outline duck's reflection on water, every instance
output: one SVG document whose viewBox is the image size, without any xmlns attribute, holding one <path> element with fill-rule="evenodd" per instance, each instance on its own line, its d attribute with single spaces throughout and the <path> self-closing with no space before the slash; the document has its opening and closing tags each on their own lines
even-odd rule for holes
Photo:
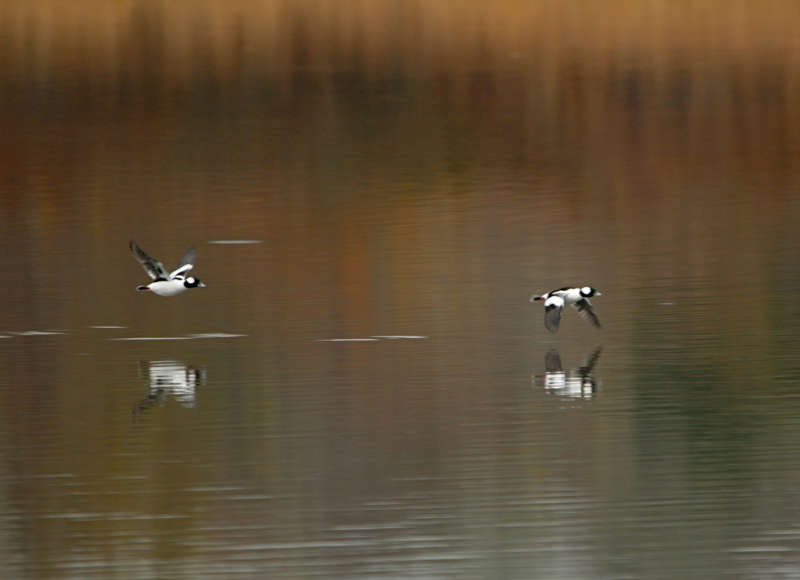
<svg viewBox="0 0 800 580">
<path fill-rule="evenodd" d="M 133 414 L 140 414 L 156 406 L 160 406 L 170 396 L 185 407 L 194 407 L 196 399 L 196 387 L 205 383 L 206 373 L 204 368 L 199 369 L 189 366 L 181 361 L 169 360 L 162 360 L 158 361 L 139 361 L 139 376 L 148 378 L 149 382 L 147 395 L 134 406 Z"/>
<path fill-rule="evenodd" d="M 596 394 L 599 382 L 594 378 L 593 372 L 602 351 L 602 347 L 597 347 L 591 354 L 583 365 L 564 371 L 559 351 L 552 348 L 545 356 L 545 375 L 534 375 L 534 384 L 542 385 L 547 393 L 572 398 L 591 398 Z"/>
</svg>

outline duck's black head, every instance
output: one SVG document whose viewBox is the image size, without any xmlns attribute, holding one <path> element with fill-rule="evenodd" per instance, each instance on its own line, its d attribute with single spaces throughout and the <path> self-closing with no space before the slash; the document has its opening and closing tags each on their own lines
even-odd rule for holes
<svg viewBox="0 0 800 580">
<path fill-rule="evenodd" d="M 185 279 L 183 284 L 187 288 L 194 288 L 198 287 L 202 288 L 205 287 L 205 284 L 197 278 L 192 276 L 190 276 Z"/>
</svg>

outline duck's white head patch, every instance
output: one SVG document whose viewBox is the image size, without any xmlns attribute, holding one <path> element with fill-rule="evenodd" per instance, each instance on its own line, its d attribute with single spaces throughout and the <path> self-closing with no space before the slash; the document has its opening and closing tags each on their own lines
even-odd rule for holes
<svg viewBox="0 0 800 580">
<path fill-rule="evenodd" d="M 593 290 L 590 286 L 585 286 L 581 288 L 581 294 L 585 296 L 590 296 L 593 294 Z"/>
</svg>

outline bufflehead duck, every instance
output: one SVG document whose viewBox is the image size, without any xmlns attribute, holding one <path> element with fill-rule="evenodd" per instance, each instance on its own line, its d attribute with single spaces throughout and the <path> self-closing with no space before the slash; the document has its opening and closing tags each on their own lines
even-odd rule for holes
<svg viewBox="0 0 800 580">
<path fill-rule="evenodd" d="M 180 261 L 177 269 L 171 272 L 167 272 L 163 264 L 150 256 L 139 247 L 131 240 L 130 247 L 133 254 L 153 281 L 149 284 L 137 286 L 137 291 L 150 291 L 161 296 L 173 296 L 181 293 L 191 288 L 204 287 L 206 285 L 194 276 L 185 276 L 187 272 L 193 268 L 196 257 L 195 249 L 191 248 L 186 252 Z"/>
<path fill-rule="evenodd" d="M 593 310 L 588 297 L 601 296 L 601 292 L 590 286 L 582 287 L 565 287 L 554 290 L 542 295 L 535 295 L 531 297 L 530 302 L 542 300 L 545 302 L 545 326 L 551 333 L 558 330 L 563 310 L 566 305 L 573 305 L 582 317 L 587 320 L 596 327 L 600 328 L 601 324 Z"/>
</svg>

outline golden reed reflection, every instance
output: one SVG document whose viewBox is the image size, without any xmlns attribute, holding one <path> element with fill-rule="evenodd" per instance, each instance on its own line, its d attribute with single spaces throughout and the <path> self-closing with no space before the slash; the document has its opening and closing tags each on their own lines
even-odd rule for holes
<svg viewBox="0 0 800 580">
<path fill-rule="evenodd" d="M 796 1 L 780 0 L 758 3 L 722 0 L 634 2 L 619 0 L 576 5 L 557 1 L 467 1 L 454 4 L 419 0 L 399 3 L 319 0 L 275 0 L 256 3 L 243 1 L 109 2 L 90 0 L 74 4 L 45 0 L 34 2 L 4 2 L 0 24 L 5 46 L 2 56 L 6 82 L 80 79 L 85 90 L 95 85 L 153 86 L 167 94 L 183 85 L 210 82 L 228 84 L 233 92 L 247 79 L 256 77 L 286 82 L 299 72 L 320 76 L 333 72 L 357 72 L 374 76 L 401 75 L 445 78 L 455 72 L 518 72 L 534 83 L 563 88 L 565 98 L 592 101 L 596 95 L 584 91 L 592 85 L 622 84 L 610 90 L 630 90 L 631 84 L 646 84 L 666 99 L 680 100 L 687 85 L 702 87 L 708 103 L 725 94 L 757 97 L 764 89 L 785 91 L 797 86 L 796 61 L 800 40 L 793 29 L 800 14 Z"/>
<path fill-rule="evenodd" d="M 292 131 L 322 131 L 319 120 L 307 114 L 309 108 L 340 113 L 353 104 L 353 91 L 364 93 L 366 101 L 357 104 L 389 103 L 395 114 L 428 118 L 430 105 L 478 117 L 476 141 L 492 128 L 502 135 L 509 157 L 538 155 L 532 149 L 542 140 L 576 148 L 576 156 L 613 167 L 632 150 L 643 153 L 644 163 L 632 169 L 648 177 L 654 163 L 669 164 L 679 150 L 698 160 L 692 171 L 728 166 L 762 175 L 800 163 L 800 65 L 800 37 L 792 29 L 800 14 L 797 2 L 778 0 L 764 3 L 709 1 L 604 2 L 575 4 L 552 1 L 460 2 L 368 2 L 315 0 L 250 2 L 105 2 L 90 0 L 76 4 L 45 1 L 4 3 L 0 28 L 5 48 L 0 54 L 0 115 L 13 133 L 16 124 L 51 115 L 74 120 L 141 111 L 148 113 L 140 122 L 164 123 L 149 114 L 159 110 L 190 114 L 198 108 L 250 110 L 283 99 L 292 107 L 283 115 L 307 119 L 313 127 L 293 126 Z M 414 119 L 403 119 L 393 128 L 400 144 L 423 141 Z M 13 168 L 16 152 L 0 150 Z M 393 99 L 412 103 L 401 108 Z"/>
</svg>

